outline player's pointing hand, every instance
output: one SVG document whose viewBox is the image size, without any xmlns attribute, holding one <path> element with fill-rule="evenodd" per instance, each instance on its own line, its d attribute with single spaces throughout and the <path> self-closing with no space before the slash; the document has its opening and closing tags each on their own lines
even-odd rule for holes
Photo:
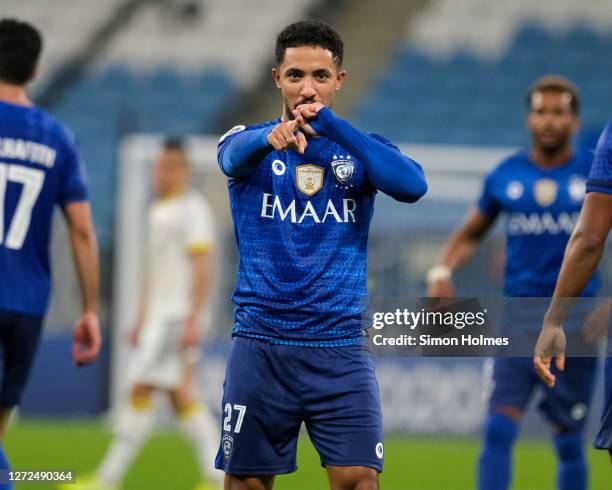
<svg viewBox="0 0 612 490">
<path fill-rule="evenodd" d="M 272 131 L 268 134 L 267 139 L 269 144 L 279 151 L 284 151 L 288 149 L 293 149 L 303 154 L 307 146 L 306 136 L 297 130 L 304 124 L 304 119 L 300 116 L 290 121 L 282 122 L 275 126 Z"/>
<path fill-rule="evenodd" d="M 565 334 L 561 325 L 554 324 L 545 321 L 536 344 L 534 359 L 534 367 L 539 375 L 549 387 L 553 387 L 555 383 L 556 377 L 551 371 L 551 363 L 553 356 L 555 359 L 555 365 L 560 372 L 564 370 L 566 342 Z"/>
</svg>

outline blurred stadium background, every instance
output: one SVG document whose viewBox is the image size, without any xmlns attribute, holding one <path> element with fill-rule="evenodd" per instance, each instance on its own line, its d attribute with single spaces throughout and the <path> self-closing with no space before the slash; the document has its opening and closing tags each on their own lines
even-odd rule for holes
<svg viewBox="0 0 612 490">
<path fill-rule="evenodd" d="M 129 357 L 122 334 L 129 325 L 137 294 L 142 217 L 150 197 L 149 166 L 163 135 L 188 135 L 197 184 L 205 192 L 215 212 L 218 238 L 217 279 L 201 383 L 202 395 L 217 408 L 233 311 L 229 298 L 234 283 L 237 258 L 223 177 L 216 167 L 215 139 L 231 126 L 277 117 L 282 107 L 270 77 L 275 36 L 288 22 L 315 17 L 334 25 L 344 38 L 349 76 L 334 108 L 361 128 L 386 135 L 424 165 L 431 189 L 424 201 L 408 208 L 379 195 L 370 241 L 369 280 L 373 298 L 423 295 L 425 270 L 434 262 L 442 242 L 477 196 L 482 175 L 510 151 L 529 143 L 524 125 L 526 88 L 537 77 L 551 73 L 566 75 L 580 87 L 583 105 L 582 128 L 576 144 L 592 148 L 604 123 L 612 118 L 612 10 L 608 0 L 514 0 L 508 3 L 485 0 L 257 0 L 1 0 L 0 15 L 30 20 L 44 32 L 46 44 L 39 76 L 31 94 L 36 102 L 54 113 L 75 131 L 86 163 L 102 258 L 103 282 L 102 299 L 106 344 L 101 360 L 91 368 L 75 370 L 69 356 L 71 325 L 78 311 L 78 293 L 64 235 L 56 232 L 53 250 L 55 287 L 45 335 L 20 414 L 6 441 L 18 467 L 66 467 L 86 471 L 93 468 L 108 438 L 108 416 L 120 405 Z M 459 489 L 472 488 L 478 429 L 483 412 L 481 360 L 423 360 L 381 359 L 378 368 L 388 436 L 386 488 Z M 186 468 L 180 440 L 171 432 L 158 435 L 128 478 L 126 489 L 186 489 L 195 470 Z M 537 414 L 527 418 L 522 434 L 531 439 L 519 445 L 516 488 L 552 488 L 553 451 L 546 447 L 546 430 Z M 499 294 L 504 257 L 499 233 L 494 233 L 479 255 L 457 278 L 461 295 Z M 304 450 L 302 472 L 281 482 L 280 489 L 324 488 L 325 478 L 309 448 Z M 604 454 L 592 452 L 594 488 L 610 488 Z M 171 452 L 182 478 L 165 481 L 154 476 Z M 604 295 L 612 291 L 612 254 L 608 253 L 601 268 L 604 273 Z M 599 413 L 599 401 L 591 417 L 591 433 Z"/>
</svg>

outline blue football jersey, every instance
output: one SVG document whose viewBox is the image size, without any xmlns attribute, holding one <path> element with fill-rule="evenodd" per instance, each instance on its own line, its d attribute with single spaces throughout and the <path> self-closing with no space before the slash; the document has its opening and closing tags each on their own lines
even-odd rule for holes
<svg viewBox="0 0 612 490">
<path fill-rule="evenodd" d="M 321 137 L 310 140 L 304 156 L 292 150 L 268 152 L 247 176 L 229 179 L 228 186 L 235 233 L 240 253 L 237 284 L 232 298 L 236 306 L 234 334 L 299 345 L 344 345 L 364 342 L 363 329 L 369 325 L 370 316 L 366 280 L 368 231 L 373 212 L 375 189 L 358 159 L 332 140 Z M 247 127 L 246 131 L 277 125 L 280 119 L 262 125 Z M 220 145 L 226 145 L 237 134 L 230 131 L 221 141 Z M 371 136 L 396 149 L 390 142 L 376 135 Z"/>
<path fill-rule="evenodd" d="M 520 152 L 505 160 L 487 176 L 478 206 L 482 212 L 493 218 L 503 212 L 506 218 L 506 263 L 504 283 L 504 291 L 507 296 L 518 297 L 547 297 L 552 295 L 563 258 L 566 245 L 577 221 L 584 198 L 586 183 L 593 158 L 591 152 L 578 151 L 570 161 L 559 167 L 552 169 L 540 168 L 529 159 L 527 152 Z M 584 290 L 583 295 L 595 295 L 599 280 L 596 273 Z"/>
<path fill-rule="evenodd" d="M 87 200 L 85 178 L 73 135 L 50 115 L 41 109 L 0 102 L 0 309 L 34 315 L 43 315 L 47 307 L 50 289 L 49 249 L 53 210 L 56 203 L 63 206 L 73 201 Z"/>
<path fill-rule="evenodd" d="M 586 192 L 599 192 L 608 194 L 612 194 L 612 123 L 608 123 L 604 129 L 598 142 L 595 152 L 595 156 L 587 184 Z"/>
</svg>

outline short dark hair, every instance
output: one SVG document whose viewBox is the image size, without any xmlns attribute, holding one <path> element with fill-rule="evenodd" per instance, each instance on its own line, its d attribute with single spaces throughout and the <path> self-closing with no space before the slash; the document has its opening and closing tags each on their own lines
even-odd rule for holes
<svg viewBox="0 0 612 490">
<path fill-rule="evenodd" d="M 38 30 L 28 23 L 22 22 L 15 19 L 2 19 L 0 22 L 0 80 L 10 84 L 23 85 L 32 79 L 42 50 L 42 37 Z"/>
<path fill-rule="evenodd" d="M 185 142 L 183 138 L 178 136 L 169 136 L 164 139 L 163 148 L 166 150 L 171 150 L 185 152 Z"/>
<path fill-rule="evenodd" d="M 532 98 L 535 93 L 542 92 L 568 93 L 570 96 L 570 108 L 573 114 L 579 114 L 580 107 L 579 92 L 575 84 L 565 77 L 556 75 L 549 75 L 536 80 L 530 87 L 526 99 L 528 110 L 531 110 L 532 104 Z"/>
<path fill-rule="evenodd" d="M 284 28 L 277 36 L 275 50 L 275 56 L 276 64 L 279 65 L 284 61 L 285 53 L 287 48 L 304 46 L 312 46 L 321 47 L 328 50 L 332 53 L 333 59 L 338 67 L 342 66 L 343 58 L 343 43 L 339 34 L 330 26 L 323 22 L 315 20 L 306 20 L 291 24 Z"/>
</svg>

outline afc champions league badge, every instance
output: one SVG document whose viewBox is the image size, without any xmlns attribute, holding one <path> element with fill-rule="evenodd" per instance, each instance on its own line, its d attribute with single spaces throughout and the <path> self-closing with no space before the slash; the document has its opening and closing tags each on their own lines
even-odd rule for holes
<svg viewBox="0 0 612 490">
<path fill-rule="evenodd" d="M 354 171 L 354 164 L 352 160 L 350 155 L 345 157 L 341 155 L 339 158 L 334 154 L 333 160 L 331 164 L 333 172 L 337 179 L 341 184 L 346 184 L 350 180 L 353 175 Z"/>
<path fill-rule="evenodd" d="M 224 435 L 222 441 L 222 449 L 225 461 L 229 461 L 231 458 L 233 451 L 233 440 L 232 436 L 228 435 Z"/>
<path fill-rule="evenodd" d="M 300 165 L 296 167 L 296 185 L 300 191 L 308 196 L 312 196 L 322 188 L 323 184 L 324 168 L 310 164 Z"/>
<path fill-rule="evenodd" d="M 547 207 L 554 203 L 557 197 L 558 189 L 558 184 L 553 180 L 544 178 L 537 180 L 534 184 L 533 189 L 535 201 L 542 207 Z"/>
</svg>

